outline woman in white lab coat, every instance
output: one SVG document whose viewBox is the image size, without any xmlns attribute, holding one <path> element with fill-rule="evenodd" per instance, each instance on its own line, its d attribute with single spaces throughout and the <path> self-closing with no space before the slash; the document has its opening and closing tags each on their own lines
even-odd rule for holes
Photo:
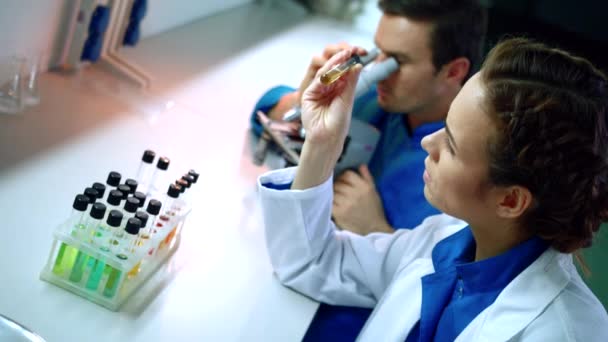
<svg viewBox="0 0 608 342">
<path fill-rule="evenodd" d="M 608 317 L 604 308 L 582 281 L 572 261 L 573 252 L 590 245 L 594 234 L 608 217 L 608 85 L 606 77 L 585 60 L 525 39 L 511 39 L 498 44 L 490 53 L 480 72 L 469 80 L 451 105 L 444 129 L 424 138 L 422 145 L 429 155 L 425 161 L 424 192 L 427 200 L 446 214 L 430 217 L 414 230 L 400 230 L 393 234 L 376 233 L 364 236 L 337 230 L 331 220 L 333 168 L 341 150 L 349 122 L 358 67 L 328 87 L 315 80 L 303 95 L 303 122 L 307 135 L 298 167 L 270 172 L 259 178 L 269 255 L 277 276 L 283 284 L 317 300 L 332 304 L 375 308 L 359 337 L 363 341 L 529 341 L 608 341 Z M 320 70 L 320 74 L 351 56 L 351 49 L 336 55 Z M 437 70 L 438 77 L 450 77 L 443 70 Z"/>
</svg>

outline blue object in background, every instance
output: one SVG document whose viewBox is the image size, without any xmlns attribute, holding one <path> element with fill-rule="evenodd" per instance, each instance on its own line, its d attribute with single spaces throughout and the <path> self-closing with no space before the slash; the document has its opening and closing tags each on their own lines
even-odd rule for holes
<svg viewBox="0 0 608 342">
<path fill-rule="evenodd" d="M 129 20 L 123 41 L 123 45 L 135 46 L 139 40 L 140 36 L 140 24 L 144 17 L 146 13 L 147 9 L 147 0 L 135 0 L 130 14 L 129 16 Z"/>
<path fill-rule="evenodd" d="M 87 60 L 92 62 L 96 62 L 100 58 L 104 39 L 104 36 L 109 24 L 110 16 L 110 9 L 106 6 L 97 6 L 92 15 L 88 30 L 88 36 L 84 45 L 81 60 Z"/>
</svg>

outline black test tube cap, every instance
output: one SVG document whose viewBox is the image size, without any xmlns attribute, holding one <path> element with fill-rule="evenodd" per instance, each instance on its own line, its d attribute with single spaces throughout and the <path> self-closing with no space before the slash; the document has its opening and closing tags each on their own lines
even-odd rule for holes
<svg viewBox="0 0 608 342">
<path fill-rule="evenodd" d="M 141 226 L 142 228 L 145 227 L 149 218 L 149 215 L 145 212 L 140 210 L 136 212 L 135 217 L 139 219 L 141 222 Z"/>
<path fill-rule="evenodd" d="M 135 193 L 138 186 L 138 182 L 136 180 L 132 179 L 128 179 L 126 180 L 125 181 L 125 185 L 126 185 L 130 188 L 129 192 L 130 194 L 134 194 Z"/>
<path fill-rule="evenodd" d="M 139 207 L 139 201 L 137 198 L 133 197 L 128 197 L 126 201 L 124 206 L 124 210 L 130 213 L 135 213 Z"/>
<path fill-rule="evenodd" d="M 110 192 L 107 200 L 108 204 L 114 205 L 115 206 L 119 206 L 124 196 L 123 192 L 122 192 L 118 190 L 112 190 Z"/>
<path fill-rule="evenodd" d="M 132 235 L 137 235 L 141 226 L 141 220 L 137 218 L 133 217 L 132 217 L 128 219 L 125 229 L 126 232 Z"/>
<path fill-rule="evenodd" d="M 91 217 L 97 219 L 103 219 L 104 216 L 106 211 L 106 206 L 102 203 L 94 203 L 91 209 L 90 214 Z"/>
<path fill-rule="evenodd" d="M 107 220 L 108 225 L 112 226 L 113 227 L 119 227 L 122 221 L 123 217 L 123 215 L 121 211 L 117 210 L 111 210 L 109 213 Z"/>
<path fill-rule="evenodd" d="M 166 157 L 159 157 L 157 164 L 157 168 L 163 170 L 167 170 L 169 166 L 170 162 L 170 159 Z"/>
<path fill-rule="evenodd" d="M 194 178 L 194 179 L 193 183 L 197 183 L 197 181 L 199 177 L 199 173 L 196 172 L 196 171 L 192 169 L 187 173 Z"/>
<path fill-rule="evenodd" d="M 104 184 L 97 182 L 96 182 L 92 184 L 92 188 L 98 191 L 98 197 L 99 199 L 103 198 L 103 197 L 105 193 L 106 187 Z"/>
<path fill-rule="evenodd" d="M 154 160 L 156 155 L 154 151 L 150 150 L 145 150 L 143 156 L 142 155 L 142 160 L 144 163 L 151 164 Z"/>
<path fill-rule="evenodd" d="M 128 185 L 124 184 L 120 184 L 117 189 L 121 192 L 123 196 L 122 199 L 127 199 L 128 196 L 130 192 L 130 188 Z"/>
<path fill-rule="evenodd" d="M 188 184 L 188 189 L 194 182 L 194 177 L 188 174 L 184 174 L 181 179 L 185 180 Z"/>
<path fill-rule="evenodd" d="M 113 171 L 108 174 L 108 175 L 106 183 L 107 184 L 111 186 L 116 187 L 120 184 L 120 181 L 122 177 L 121 174 L 115 171 Z"/>
<path fill-rule="evenodd" d="M 180 180 L 176 180 L 175 184 L 179 186 L 180 188 L 180 192 L 183 193 L 184 193 L 187 187 L 189 187 L 188 182 L 182 179 L 178 179 Z"/>
<path fill-rule="evenodd" d="M 89 197 L 85 195 L 81 194 L 77 194 L 79 195 L 76 195 L 72 207 L 76 210 L 82 212 L 86 211 L 87 207 L 90 202 Z"/>
<path fill-rule="evenodd" d="M 146 210 L 148 214 L 153 215 L 158 215 L 162 206 L 162 204 L 159 200 L 153 199 L 152 198 L 149 202 Z"/>
<path fill-rule="evenodd" d="M 147 196 L 142 192 L 136 191 L 133 195 L 133 197 L 137 198 L 140 201 L 139 206 L 141 208 L 143 207 Z"/>
<path fill-rule="evenodd" d="M 168 196 L 174 198 L 178 198 L 180 193 L 181 193 L 181 187 L 178 185 L 174 184 L 170 184 L 167 193 Z"/>
<path fill-rule="evenodd" d="M 95 203 L 98 197 L 98 191 L 91 187 L 87 187 L 84 191 L 84 195 L 86 195 L 89 199 L 89 203 Z"/>
</svg>

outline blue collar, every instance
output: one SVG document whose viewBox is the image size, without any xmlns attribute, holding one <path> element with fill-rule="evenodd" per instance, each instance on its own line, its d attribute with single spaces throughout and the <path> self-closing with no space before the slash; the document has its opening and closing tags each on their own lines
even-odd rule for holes
<svg viewBox="0 0 608 342">
<path fill-rule="evenodd" d="M 466 227 L 437 244 L 432 253 L 432 258 L 436 273 L 454 267 L 459 278 L 462 278 L 466 292 L 496 289 L 502 289 L 535 260 L 548 248 L 548 243 L 538 237 L 534 237 L 512 248 L 506 252 L 494 257 L 479 261 L 473 263 L 476 245 L 470 227 Z"/>
<path fill-rule="evenodd" d="M 441 129 L 445 126 L 445 122 L 443 121 L 440 121 L 436 122 L 432 122 L 423 124 L 415 128 L 412 133 L 412 139 L 416 140 L 419 143 L 425 136 L 433 133 Z"/>
</svg>

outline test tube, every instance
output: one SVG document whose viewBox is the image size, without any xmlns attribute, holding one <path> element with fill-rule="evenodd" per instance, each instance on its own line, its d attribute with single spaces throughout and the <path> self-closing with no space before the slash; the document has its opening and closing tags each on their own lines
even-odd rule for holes
<svg viewBox="0 0 608 342">
<path fill-rule="evenodd" d="M 110 251 L 113 244 L 114 239 L 114 235 L 119 232 L 123 217 L 122 211 L 114 209 L 109 211 L 109 213 L 106 221 L 108 225 L 110 238 L 104 241 L 107 241 L 107 245 L 100 245 L 100 249 L 106 252 Z"/>
<path fill-rule="evenodd" d="M 105 284 L 103 291 L 103 295 L 106 297 L 111 298 L 115 295 L 122 272 L 119 270 L 107 264 L 103 268 L 103 273 L 99 270 L 102 274 L 98 283 L 95 285 L 91 280 L 91 285 L 87 284 L 87 287 L 92 288 L 94 284 L 95 290 L 100 284 Z M 120 229 L 123 216 L 122 212 L 118 210 L 111 210 L 107 219 L 107 223 L 112 233 L 114 233 Z M 108 241 L 109 245 L 107 246 L 101 246 L 100 249 L 106 252 L 110 251 L 110 247 L 114 236 Z M 95 274 L 96 270 L 92 273 Z"/>
<path fill-rule="evenodd" d="M 150 238 L 156 219 L 156 218 L 160 211 L 162 205 L 160 201 L 153 199 L 151 199 L 146 209 L 146 213 L 148 214 L 148 219 L 146 223 L 139 233 L 139 237 L 141 246 L 145 246 Z"/>
<path fill-rule="evenodd" d="M 327 85 L 331 84 L 341 77 L 354 66 L 361 63 L 360 57 L 357 55 L 353 55 L 350 59 L 340 64 L 335 66 L 320 76 L 320 80 L 322 84 Z"/>
<path fill-rule="evenodd" d="M 149 219 L 149 214 L 142 210 L 138 210 L 135 215 L 135 218 L 137 218 L 141 221 L 141 225 L 140 230 L 138 236 L 138 246 L 141 246 L 141 241 L 139 240 L 139 236 L 141 236 L 142 231 L 147 227 Z"/>
<path fill-rule="evenodd" d="M 148 185 L 148 194 L 158 189 L 157 184 L 160 178 L 161 181 L 168 168 L 170 163 L 170 159 L 166 157 L 159 157 L 156 167 L 153 172 Z"/>
<path fill-rule="evenodd" d="M 94 203 L 90 211 L 89 217 L 86 224 L 87 228 L 87 232 L 83 238 L 87 242 L 92 242 L 92 238 L 99 224 L 105 215 L 106 207 L 103 203 Z M 80 250 L 77 253 L 76 258 L 69 277 L 69 280 L 76 283 L 80 282 L 83 277 L 85 266 L 88 262 L 94 263 L 97 260 Z"/>
<path fill-rule="evenodd" d="M 105 261 L 98 259 L 93 259 L 90 268 L 91 270 L 88 276 L 86 284 L 86 288 L 93 290 L 97 289 L 99 285 L 104 271 L 106 267 Z"/>
<path fill-rule="evenodd" d="M 187 188 L 189 188 L 189 183 L 181 178 L 177 180 L 174 183 L 180 187 L 180 197 L 183 199 L 186 192 Z M 181 210 L 181 207 L 178 207 L 178 212 L 180 208 Z"/>
<path fill-rule="evenodd" d="M 144 211 L 136 211 L 135 217 L 141 221 L 141 226 L 138 232 L 138 235 L 133 242 L 131 249 L 130 247 L 130 252 L 133 253 L 139 248 L 143 246 L 142 242 L 141 237 L 143 230 L 147 227 L 149 219 L 149 215 Z M 140 272 L 141 261 L 139 261 L 127 274 L 131 277 L 136 275 Z"/>
<path fill-rule="evenodd" d="M 146 211 L 149 215 L 149 219 L 147 224 L 145 228 L 141 231 L 140 238 L 143 247 L 147 246 L 151 240 L 152 236 L 157 233 L 156 228 L 160 229 L 162 227 L 157 227 L 158 222 L 157 221 L 157 217 L 160 212 L 162 206 L 161 202 L 155 199 L 151 199 L 148 204 Z M 149 254 L 152 255 L 154 251 L 153 247 L 149 250 Z"/>
<path fill-rule="evenodd" d="M 194 183 L 194 177 L 188 174 L 184 174 L 181 179 L 186 181 L 188 183 L 187 188 L 187 190 L 189 190 L 192 186 Z M 188 202 L 190 196 L 188 191 L 186 194 L 184 201 Z"/>
<path fill-rule="evenodd" d="M 133 197 L 128 197 L 124 205 L 123 210 L 123 219 L 129 220 L 129 218 L 133 218 L 139 206 L 139 200 Z M 118 229 L 113 231 L 113 235 L 111 239 L 111 246 L 115 250 L 119 247 L 119 243 L 124 237 L 124 229 Z"/>
<path fill-rule="evenodd" d="M 99 202 L 95 202 L 91 208 L 90 213 L 87 224 L 87 231 L 89 232 L 86 237 L 88 241 L 86 242 L 93 242 L 97 233 L 101 234 L 103 232 L 99 231 L 100 226 L 103 221 L 106 211 L 106 205 Z"/>
<path fill-rule="evenodd" d="M 181 186 L 174 184 L 170 184 L 170 185 L 167 191 L 164 203 L 164 212 L 171 216 L 175 216 L 177 210 L 176 201 L 179 196 L 181 192 Z"/>
<path fill-rule="evenodd" d="M 119 241 L 117 248 L 117 257 L 123 260 L 127 260 L 128 258 L 133 252 L 137 246 L 137 239 L 138 233 L 141 227 L 141 222 L 138 218 L 132 217 L 127 220 L 127 222 L 122 237 Z"/>
<path fill-rule="evenodd" d="M 137 171 L 136 178 L 139 183 L 142 187 L 147 188 L 149 179 L 153 171 L 153 162 L 155 158 L 155 152 L 151 150 L 146 150 L 143 155 L 139 166 Z"/>
<path fill-rule="evenodd" d="M 72 207 L 73 209 L 67 223 L 71 236 L 78 236 L 84 225 L 85 215 L 89 202 L 89 197 L 80 194 L 75 197 Z M 77 249 L 63 242 L 62 241 L 52 270 L 56 275 L 62 276 L 66 270 L 72 267 L 76 255 Z"/>
</svg>

